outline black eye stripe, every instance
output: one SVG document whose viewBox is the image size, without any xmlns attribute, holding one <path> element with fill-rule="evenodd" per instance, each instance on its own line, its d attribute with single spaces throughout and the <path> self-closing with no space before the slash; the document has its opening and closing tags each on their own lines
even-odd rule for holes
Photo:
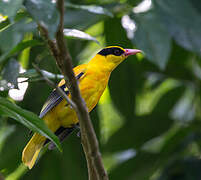
<svg viewBox="0 0 201 180">
<path fill-rule="evenodd" d="M 123 50 L 117 47 L 110 47 L 112 48 L 107 48 L 103 49 L 99 52 L 97 53 L 104 56 L 106 56 L 112 54 L 118 56 L 122 55 L 124 52 Z"/>
<path fill-rule="evenodd" d="M 122 54 L 120 50 L 118 49 L 114 49 L 113 53 L 115 54 L 113 55 L 117 55 L 117 56 Z"/>
</svg>

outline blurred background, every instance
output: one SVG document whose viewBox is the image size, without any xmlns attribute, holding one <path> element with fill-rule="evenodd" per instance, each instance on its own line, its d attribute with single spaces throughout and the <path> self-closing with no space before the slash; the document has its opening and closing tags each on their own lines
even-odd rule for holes
<svg viewBox="0 0 201 180">
<path fill-rule="evenodd" d="M 119 45 L 125 48 L 137 48 L 144 51 L 144 55 L 131 56 L 113 72 L 108 86 L 98 105 L 90 114 L 99 141 L 104 163 L 111 180 L 196 180 L 201 179 L 201 45 L 201 0 L 110 0 L 80 0 L 78 4 L 77 0 L 65 1 L 65 35 L 69 50 L 72 57 L 74 66 L 87 62 L 102 48 L 109 45 Z M 59 19 L 54 0 L 14 0 L 1 0 L 0 6 L 0 96 L 13 102 L 22 108 L 38 114 L 42 106 L 52 89 L 42 80 L 32 67 L 33 62 L 46 72 L 47 76 L 56 82 L 60 81 L 59 71 L 45 41 L 40 35 L 37 29 L 37 22 L 42 23 L 48 28 L 50 39 L 54 38 Z M 34 179 L 43 180 L 87 180 L 86 162 L 80 141 L 75 132 L 62 144 L 63 154 L 56 150 L 44 152 L 39 161 L 32 170 L 28 170 L 21 162 L 21 152 L 30 138 L 29 129 L 13 119 L 6 116 L 0 101 L 0 179 L 13 180 L 17 179 L 30 180 Z"/>
</svg>

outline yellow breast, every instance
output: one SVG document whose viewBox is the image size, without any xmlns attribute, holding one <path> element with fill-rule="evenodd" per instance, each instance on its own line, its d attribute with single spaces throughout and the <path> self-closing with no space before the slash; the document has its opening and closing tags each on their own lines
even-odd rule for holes
<svg viewBox="0 0 201 180">
<path fill-rule="evenodd" d="M 84 99 L 88 108 L 89 113 L 97 104 L 106 87 L 108 82 L 109 76 L 108 76 L 97 74 L 94 77 L 93 73 L 88 73 L 84 79 L 80 82 L 80 87 L 79 85 L 81 92 L 82 96 Z"/>
<path fill-rule="evenodd" d="M 96 106 L 101 96 L 105 89 L 108 82 L 109 76 L 103 75 L 94 74 L 94 73 L 89 71 L 80 81 L 79 86 L 81 93 L 82 96 L 86 103 L 89 112 Z M 69 106 L 64 98 L 55 108 L 54 108 L 49 112 L 47 114 L 44 118 L 44 119 L 49 127 L 53 131 L 59 127 L 57 126 L 69 127 L 73 125 L 78 123 L 78 119 L 75 112 L 70 105 Z"/>
</svg>

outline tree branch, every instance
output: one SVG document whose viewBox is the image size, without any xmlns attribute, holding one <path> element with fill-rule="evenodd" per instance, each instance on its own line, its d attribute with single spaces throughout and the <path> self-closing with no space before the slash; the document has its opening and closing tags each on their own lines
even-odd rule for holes
<svg viewBox="0 0 201 180">
<path fill-rule="evenodd" d="M 56 35 L 56 43 L 49 39 L 47 30 L 39 24 L 39 29 L 42 34 L 46 39 L 48 43 L 50 49 L 58 65 L 60 70 L 64 76 L 65 81 L 68 88 L 72 96 L 72 100 L 76 106 L 75 110 L 77 114 L 79 120 L 81 132 L 81 136 L 82 142 L 83 147 L 87 161 L 88 171 L 90 180 L 108 180 L 108 177 L 103 165 L 101 155 L 99 151 L 99 147 L 95 132 L 94 131 L 85 102 L 82 98 L 81 95 L 76 78 L 73 71 L 72 61 L 65 42 L 64 37 L 63 31 L 64 13 L 64 0 L 57 0 L 57 5 L 60 15 L 60 21 Z"/>
</svg>

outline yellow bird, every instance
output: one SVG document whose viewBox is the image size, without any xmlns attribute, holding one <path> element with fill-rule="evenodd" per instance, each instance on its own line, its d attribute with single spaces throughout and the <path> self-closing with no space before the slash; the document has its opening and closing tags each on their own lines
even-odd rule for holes
<svg viewBox="0 0 201 180">
<path fill-rule="evenodd" d="M 130 55 L 142 52 L 137 49 L 124 49 L 118 46 L 110 46 L 103 49 L 95 55 L 95 57 L 90 60 L 89 63 L 80 65 L 73 69 L 76 76 L 79 82 L 79 86 L 81 94 L 85 101 L 89 112 L 95 107 L 104 91 L 108 83 L 109 78 L 112 71 L 124 60 Z M 71 133 L 77 126 L 79 122 L 75 112 L 67 103 L 65 99 L 58 94 L 56 90 L 53 90 L 43 107 L 41 111 L 40 116 L 45 122 L 48 127 L 58 136 L 61 141 Z M 50 141 L 38 133 L 35 133 L 24 149 L 22 155 L 22 162 L 26 165 L 31 169 L 35 163 L 35 162 L 42 147 Z M 69 91 L 65 85 L 65 81 L 62 79 L 58 85 L 69 97 Z M 50 149 L 54 148 L 54 143 L 50 143 L 49 148 Z"/>
</svg>

